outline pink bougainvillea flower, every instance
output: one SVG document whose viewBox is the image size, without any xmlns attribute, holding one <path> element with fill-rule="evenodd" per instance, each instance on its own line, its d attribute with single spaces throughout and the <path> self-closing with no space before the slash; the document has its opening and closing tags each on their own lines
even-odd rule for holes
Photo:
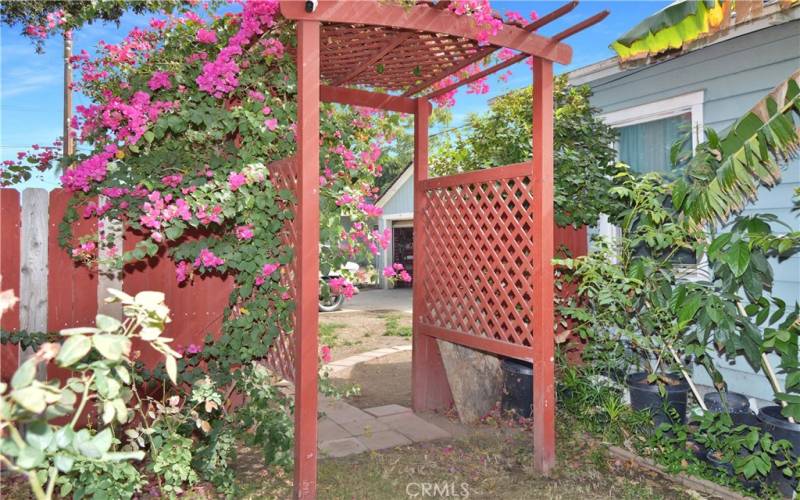
<svg viewBox="0 0 800 500">
<path fill-rule="evenodd" d="M 262 113 L 265 115 L 269 115 L 271 112 L 271 108 L 268 106 L 264 106 L 262 109 Z"/>
<path fill-rule="evenodd" d="M 345 193 L 345 194 L 341 195 L 337 201 L 335 202 L 337 206 L 342 206 L 353 202 L 354 198 L 349 194 Z"/>
<path fill-rule="evenodd" d="M 386 277 L 395 277 L 397 274 L 395 270 L 392 266 L 386 266 L 383 270 L 383 275 Z"/>
<path fill-rule="evenodd" d="M 328 280 L 328 284 L 332 294 L 341 294 L 348 298 L 352 298 L 355 293 L 355 287 L 346 278 L 339 277 Z"/>
<path fill-rule="evenodd" d="M 170 187 L 176 188 L 182 182 L 183 178 L 181 174 L 175 174 L 167 176 L 161 178 L 161 182 L 166 185 Z"/>
<path fill-rule="evenodd" d="M 320 356 L 324 364 L 325 363 L 329 363 L 332 361 L 332 357 L 331 348 L 327 345 L 322 345 L 320 349 Z"/>
<path fill-rule="evenodd" d="M 280 267 L 280 264 L 276 263 L 266 263 L 262 268 L 262 273 L 263 275 L 268 277 L 269 276 Z"/>
<path fill-rule="evenodd" d="M 254 235 L 253 230 L 253 224 L 249 224 L 245 225 L 239 226 L 236 229 L 236 237 L 240 240 L 247 240 L 251 239 Z"/>
<path fill-rule="evenodd" d="M 231 191 L 237 191 L 242 185 L 246 184 L 247 180 L 245 175 L 237 172 L 231 172 L 228 177 L 228 185 Z"/>
<path fill-rule="evenodd" d="M 186 352 L 189 354 L 197 354 L 203 351 L 203 345 L 189 344 L 190 345 L 186 348 Z"/>
<path fill-rule="evenodd" d="M 208 268 L 212 268 L 224 264 L 224 260 L 214 254 L 211 250 L 205 248 L 200 251 L 200 253 L 194 262 L 194 267 L 198 268 L 202 266 Z"/>
<path fill-rule="evenodd" d="M 264 124 L 265 124 L 266 128 L 272 131 L 276 130 L 278 126 L 278 122 L 276 118 L 273 118 L 265 120 Z"/>
<path fill-rule="evenodd" d="M 176 270 L 176 279 L 179 284 L 184 282 L 188 277 L 192 270 L 192 269 L 188 262 L 182 261 L 177 264 Z"/>
<path fill-rule="evenodd" d="M 252 99 L 256 101 L 262 102 L 266 99 L 265 98 L 264 94 L 258 91 L 254 90 L 249 90 L 248 92 L 248 96 Z"/>
<path fill-rule="evenodd" d="M 216 33 L 212 30 L 201 29 L 197 30 L 196 39 L 199 43 L 208 44 L 213 44 L 217 42 L 217 38 Z"/>
<path fill-rule="evenodd" d="M 156 71 L 158 72 L 154 72 L 151 78 L 148 83 L 149 88 L 154 91 L 160 89 L 170 89 L 172 85 L 169 78 L 170 74 L 167 72 Z"/>
<path fill-rule="evenodd" d="M 409 282 L 413 281 L 411 276 L 406 270 L 402 270 L 399 274 L 400 279 L 405 282 Z"/>
</svg>

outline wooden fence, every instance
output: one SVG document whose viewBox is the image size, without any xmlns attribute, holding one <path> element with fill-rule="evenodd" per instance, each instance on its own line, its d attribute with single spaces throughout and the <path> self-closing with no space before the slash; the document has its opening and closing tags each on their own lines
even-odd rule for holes
<svg viewBox="0 0 800 500">
<path fill-rule="evenodd" d="M 168 258 L 155 258 L 126 268 L 123 276 L 118 279 L 105 278 L 76 263 L 58 244 L 58 227 L 64 215 L 70 196 L 66 190 L 25 189 L 22 193 L 12 189 L 0 189 L 0 289 L 13 289 L 20 301 L 15 308 L 3 315 L 0 326 L 4 330 L 47 331 L 54 332 L 64 328 L 93 325 L 95 316 L 99 311 L 108 312 L 104 300 L 107 287 L 119 288 L 131 295 L 144 290 L 163 291 L 173 319 L 164 335 L 174 338 L 173 347 L 201 344 L 207 333 L 218 334 L 233 282 L 232 277 L 196 277 L 191 284 L 177 285 L 174 263 Z M 0 347 L 0 375 L 7 381 L 17 367 L 21 356 L 25 357 L 14 344 Z M 73 230 L 76 237 L 98 231 L 96 219 L 79 221 Z M 150 366 L 162 358 L 158 353 L 143 348 L 140 359 Z M 142 237 L 130 231 L 125 234 L 123 250 L 131 250 Z M 60 375 L 57 370 L 49 376 Z"/>
</svg>

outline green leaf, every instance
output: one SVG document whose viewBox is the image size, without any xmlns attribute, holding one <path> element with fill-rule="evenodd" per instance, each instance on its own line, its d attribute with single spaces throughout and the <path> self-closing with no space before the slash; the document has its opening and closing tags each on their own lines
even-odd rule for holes
<svg viewBox="0 0 800 500">
<path fill-rule="evenodd" d="M 135 302 L 140 305 L 147 307 L 151 307 L 159 305 L 163 303 L 165 299 L 165 295 L 161 292 L 148 291 L 144 291 L 138 293 L 135 297 Z"/>
<path fill-rule="evenodd" d="M 25 436 L 25 440 L 30 446 L 43 451 L 50 445 L 54 437 L 54 433 L 48 424 L 44 421 L 38 420 L 28 425 Z"/>
<path fill-rule="evenodd" d="M 74 463 L 74 459 L 68 455 L 62 454 L 56 454 L 53 459 L 54 463 L 58 470 L 64 473 L 70 472 Z"/>
<path fill-rule="evenodd" d="M 96 317 L 96 327 L 105 332 L 113 333 L 119 330 L 122 326 L 120 321 L 115 318 L 101 314 L 97 314 Z"/>
<path fill-rule="evenodd" d="M 29 386 L 21 389 L 11 392 L 11 398 L 22 407 L 33 413 L 40 413 L 46 409 L 46 396 L 45 391 L 38 387 L 34 386 Z"/>
<path fill-rule="evenodd" d="M 110 428 L 106 428 L 91 439 L 91 442 L 95 448 L 99 451 L 101 455 L 106 454 L 111 447 L 113 440 L 113 436 Z"/>
<path fill-rule="evenodd" d="M 168 375 L 173 384 L 177 385 L 177 364 L 176 359 L 172 356 L 166 356 L 165 363 L 165 367 Z"/>
<path fill-rule="evenodd" d="M 11 380 L 11 387 L 14 389 L 20 389 L 29 386 L 35 378 L 36 374 L 36 363 L 34 359 L 29 359 L 22 364 L 15 372 Z"/>
<path fill-rule="evenodd" d="M 20 451 L 16 464 L 20 468 L 28 470 L 39 467 L 44 462 L 45 458 L 44 452 L 31 446 L 27 446 Z"/>
<path fill-rule="evenodd" d="M 104 335 L 97 335 L 92 338 L 92 342 L 96 350 L 107 359 L 111 361 L 118 361 L 129 354 L 131 349 L 131 343 L 130 339 L 123 335 L 102 334 Z"/>
<path fill-rule="evenodd" d="M 63 367 L 70 367 L 82 359 L 90 351 L 92 344 L 91 338 L 84 335 L 73 335 L 68 337 L 62 346 L 56 358 L 56 362 Z"/>
<path fill-rule="evenodd" d="M 722 256 L 722 260 L 728 265 L 736 277 L 740 277 L 748 267 L 750 262 L 750 251 L 746 241 L 737 241 L 736 243 L 732 244 L 728 252 L 727 252 Z"/>
</svg>

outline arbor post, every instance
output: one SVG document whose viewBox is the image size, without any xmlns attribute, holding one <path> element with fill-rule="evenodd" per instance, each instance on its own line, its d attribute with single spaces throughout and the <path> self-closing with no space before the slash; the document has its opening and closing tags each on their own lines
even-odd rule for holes
<svg viewBox="0 0 800 500">
<path fill-rule="evenodd" d="M 426 278 L 428 271 L 426 267 L 425 229 L 424 214 L 426 199 L 421 183 L 428 178 L 428 169 L 429 123 L 430 105 L 427 99 L 421 98 L 417 100 L 414 124 L 414 238 L 413 245 L 414 265 L 412 310 L 413 314 L 412 327 L 413 334 L 412 365 L 412 407 L 415 412 L 432 410 L 447 407 L 452 400 L 443 362 L 436 339 L 423 333 L 420 326 L 425 315 L 424 288 L 428 282 Z"/>
<path fill-rule="evenodd" d="M 551 61 L 533 57 L 533 162 L 532 166 L 533 224 L 534 241 L 538 243 L 534 255 L 532 282 L 534 292 L 533 303 L 533 329 L 535 341 L 533 347 L 533 403 L 532 414 L 534 421 L 534 469 L 543 474 L 548 474 L 555 465 L 555 409 L 554 376 L 554 279 L 552 262 L 553 256 L 554 212 L 553 177 L 553 70 Z"/>
<path fill-rule="evenodd" d="M 319 209 L 319 139 L 320 73 L 320 23 L 316 21 L 297 21 L 297 71 L 298 91 L 297 122 L 297 159 L 298 179 L 297 190 L 298 206 L 295 220 L 297 233 L 295 276 L 297 287 L 295 328 L 294 332 L 296 368 L 295 379 L 295 428 L 294 499 L 316 498 L 317 454 L 317 408 L 318 346 L 319 246 L 320 218 Z"/>
</svg>

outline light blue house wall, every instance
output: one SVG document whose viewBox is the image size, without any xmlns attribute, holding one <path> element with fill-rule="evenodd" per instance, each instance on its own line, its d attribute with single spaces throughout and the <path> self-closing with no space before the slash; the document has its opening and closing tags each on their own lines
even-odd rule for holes
<svg viewBox="0 0 800 500">
<path fill-rule="evenodd" d="M 413 220 L 413 205 L 414 193 L 413 170 L 410 165 L 391 186 L 387 192 L 376 202 L 383 210 L 383 214 L 379 220 L 379 230 L 383 231 L 387 228 L 391 229 L 400 226 L 407 227 L 411 225 Z M 387 249 L 382 249 L 377 257 L 376 268 L 380 270 L 392 263 L 394 247 L 394 238 L 393 236 Z M 385 289 L 388 285 L 383 276 L 379 272 L 379 284 Z"/>
<path fill-rule="evenodd" d="M 702 118 L 704 125 L 722 131 L 753 106 L 761 98 L 800 67 L 800 9 L 796 8 L 762 23 L 763 27 L 751 26 L 748 33 L 717 41 L 677 57 L 624 71 L 618 69 L 609 60 L 571 73 L 572 83 L 589 83 L 594 93 L 591 103 L 605 114 L 699 91 L 703 91 Z M 794 161 L 784 167 L 783 182 L 771 190 L 761 188 L 757 201 L 746 208 L 745 213 L 773 213 L 795 230 L 800 229 L 800 214 L 791 212 L 793 191 L 800 185 L 800 162 Z M 762 373 L 754 374 L 743 359 L 732 365 L 720 360 L 719 364 L 732 390 L 763 399 L 772 399 L 772 392 Z M 789 302 L 800 300 L 800 256 L 796 255 L 782 262 L 771 261 L 776 275 L 774 293 Z M 700 384 L 709 382 L 703 371 L 698 369 L 697 377 Z"/>
</svg>

